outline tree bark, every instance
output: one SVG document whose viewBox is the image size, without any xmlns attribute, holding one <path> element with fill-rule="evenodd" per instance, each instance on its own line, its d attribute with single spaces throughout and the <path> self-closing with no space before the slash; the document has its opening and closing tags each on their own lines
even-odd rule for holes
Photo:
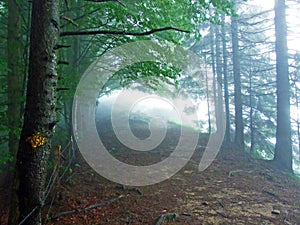
<svg viewBox="0 0 300 225">
<path fill-rule="evenodd" d="M 277 90 L 277 119 L 276 138 L 276 142 L 274 158 L 274 162 L 276 166 L 287 171 L 292 172 L 292 154 L 291 135 L 290 112 L 290 92 L 288 61 L 287 34 L 287 29 L 285 7 L 286 9 L 285 0 L 275 0 L 275 16 L 276 56 Z"/>
<path fill-rule="evenodd" d="M 229 103 L 229 99 L 228 80 L 228 69 L 227 64 L 228 58 L 226 40 L 225 18 L 225 17 L 226 16 L 222 15 L 222 22 L 223 24 L 221 29 L 222 39 L 223 60 L 223 70 L 224 94 L 225 106 L 226 118 L 225 142 L 229 143 L 231 142 L 230 133 L 230 119 L 229 114 L 230 116 Z"/>
<path fill-rule="evenodd" d="M 249 116 L 250 122 L 249 120 L 250 126 L 250 153 L 253 154 L 255 150 L 255 131 L 253 115 L 254 115 L 253 102 L 253 98 L 254 98 L 253 94 L 252 81 L 253 78 L 251 77 L 253 76 L 252 69 L 252 61 L 250 58 L 250 65 L 249 82 L 249 99 L 250 111 Z"/>
<path fill-rule="evenodd" d="M 215 120 L 216 126 L 210 127 L 212 128 L 214 127 L 216 133 L 217 129 L 217 116 L 218 118 L 217 111 L 217 92 L 216 75 L 216 60 L 215 44 L 215 40 L 214 25 L 212 24 L 210 24 L 210 48 L 211 62 L 213 77 L 213 97 L 214 107 L 212 107 L 214 115 L 210 118 L 215 118 Z"/>
<path fill-rule="evenodd" d="M 32 0 L 32 17 L 31 28 L 30 51 L 29 74 L 28 80 L 24 122 L 21 134 L 15 170 L 9 219 L 9 224 L 14 225 L 23 222 L 22 225 L 32 225 L 41 224 L 41 210 L 44 204 L 44 186 L 47 161 L 51 146 L 51 141 L 54 131 L 54 126 L 56 122 L 56 91 L 57 79 L 55 47 L 59 37 L 59 13 L 58 15 L 59 0 Z M 45 142 L 38 140 L 39 135 Z"/>
<path fill-rule="evenodd" d="M 244 130 L 242 108 L 242 104 L 241 83 L 240 65 L 239 52 L 239 46 L 238 29 L 238 25 L 237 18 L 232 17 L 231 20 L 232 43 L 233 58 L 233 62 L 234 84 L 234 88 L 235 120 L 235 144 L 238 149 L 240 149 L 244 150 Z"/>
<path fill-rule="evenodd" d="M 221 35 L 220 31 L 219 26 L 215 26 L 215 36 L 216 56 L 216 71 L 217 77 L 216 88 L 217 96 L 215 108 L 216 112 L 216 122 L 217 132 L 221 132 L 225 129 L 224 124 L 223 112 L 224 112 L 223 99 L 223 91 L 222 93 L 223 85 L 222 68 L 222 64 L 221 39 Z"/>
</svg>

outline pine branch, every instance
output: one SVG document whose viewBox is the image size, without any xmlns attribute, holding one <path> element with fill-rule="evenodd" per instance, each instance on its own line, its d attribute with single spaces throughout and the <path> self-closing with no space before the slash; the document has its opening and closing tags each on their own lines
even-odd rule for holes
<svg viewBox="0 0 300 225">
<path fill-rule="evenodd" d="M 73 31 L 61 32 L 60 35 L 61 37 L 66 36 L 73 36 L 92 35 L 97 35 L 102 34 L 107 35 L 111 34 L 112 35 L 116 35 L 135 36 L 145 36 L 150 35 L 157 32 L 160 32 L 168 30 L 172 30 L 180 32 L 189 33 L 189 31 L 176 28 L 172 27 L 163 27 L 165 28 L 160 28 L 154 29 L 144 32 L 136 32 L 118 31 L 101 30 L 87 31 Z"/>
</svg>

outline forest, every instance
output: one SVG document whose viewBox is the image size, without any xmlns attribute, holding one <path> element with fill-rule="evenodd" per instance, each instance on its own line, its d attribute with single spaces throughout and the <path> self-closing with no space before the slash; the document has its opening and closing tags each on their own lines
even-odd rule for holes
<svg viewBox="0 0 300 225">
<path fill-rule="evenodd" d="M 300 225 L 300 97 L 300 0 L 155 0 L 29 0 L 1 0 L 0 8 L 0 112 L 0 224 L 15 225 L 82 225 L 100 225 L 227 224 L 261 224 Z"/>
</svg>

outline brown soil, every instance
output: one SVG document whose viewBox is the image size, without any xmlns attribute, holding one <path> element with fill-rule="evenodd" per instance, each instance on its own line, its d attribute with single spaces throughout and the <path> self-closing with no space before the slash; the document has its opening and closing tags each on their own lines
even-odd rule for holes
<svg viewBox="0 0 300 225">
<path fill-rule="evenodd" d="M 300 224 L 300 184 L 298 180 L 287 174 L 274 169 L 271 164 L 265 161 L 253 159 L 245 155 L 224 147 L 210 167 L 200 174 L 197 169 L 202 155 L 207 137 L 202 136 L 198 148 L 189 163 L 178 173 L 168 180 L 154 185 L 141 187 L 126 187 L 107 180 L 96 173 L 84 162 L 79 163 L 81 167 L 74 167 L 72 171 L 60 185 L 54 202 L 48 201 L 44 211 L 45 222 L 49 212 L 48 221 L 43 224 L 65 225 L 69 224 L 104 225 L 122 225 L 126 224 L 137 225 L 144 224 L 148 225 L 157 224 L 158 218 L 165 213 L 176 213 L 179 217 L 167 219 L 161 224 L 188 224 L 192 225 L 207 224 L 294 224 Z M 158 161 L 167 156 L 161 151 L 155 151 L 148 154 L 134 153 L 128 149 L 113 147 L 113 154 L 121 160 L 127 161 L 129 157 L 138 164 L 150 161 Z M 0 224 L 6 224 L 8 205 L 8 193 L 5 189 L 0 192 L 0 220 Z M 165 147 L 174 145 L 173 143 L 165 142 Z M 65 215 L 61 212 L 73 211 Z"/>
</svg>

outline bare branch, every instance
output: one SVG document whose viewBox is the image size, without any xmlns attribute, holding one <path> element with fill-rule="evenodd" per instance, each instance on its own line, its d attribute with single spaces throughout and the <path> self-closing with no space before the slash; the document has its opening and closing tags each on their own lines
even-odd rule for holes
<svg viewBox="0 0 300 225">
<path fill-rule="evenodd" d="M 81 15 L 74 19 L 71 20 L 74 21 L 74 22 L 83 18 L 88 15 L 91 15 L 96 12 L 100 10 L 102 8 L 98 8 L 98 9 L 93 10 L 90 12 L 86 14 Z M 59 28 L 62 28 L 66 26 L 66 25 L 70 23 L 67 23 L 63 25 Z"/>
<path fill-rule="evenodd" d="M 72 46 L 70 45 L 58 45 L 60 44 L 56 45 L 54 49 L 57 50 L 61 48 L 68 48 Z"/>
<path fill-rule="evenodd" d="M 110 1 L 119 3 L 121 5 L 124 7 L 126 7 L 123 3 L 118 0 L 85 0 L 88 2 L 99 2 L 97 3 L 102 2 L 110 2 Z"/>
<path fill-rule="evenodd" d="M 69 65 L 69 62 L 60 60 L 58 61 L 58 65 Z"/>
<path fill-rule="evenodd" d="M 154 29 L 144 32 L 136 32 L 118 31 L 101 30 L 87 31 L 73 31 L 61 32 L 60 35 L 61 37 L 66 36 L 73 36 L 92 35 L 97 35 L 102 34 L 107 35 L 111 34 L 112 35 L 116 35 L 135 36 L 145 36 L 150 35 L 154 33 L 159 32 L 170 30 L 178 31 L 180 32 L 189 33 L 189 31 L 176 28 L 172 27 L 163 27 L 165 28 L 160 28 Z"/>
<path fill-rule="evenodd" d="M 65 20 L 74 25 L 77 27 L 78 27 L 78 25 L 75 21 L 71 19 L 66 16 L 62 15 L 61 17 L 60 15 L 60 18 Z"/>
<path fill-rule="evenodd" d="M 108 205 L 118 200 L 119 199 L 125 197 L 122 195 L 119 196 L 100 203 L 93 205 L 87 207 L 82 209 L 77 209 L 69 211 L 61 212 L 56 214 L 51 218 L 54 219 L 55 219 L 59 217 L 72 214 L 77 213 L 79 213 L 96 208 Z"/>
<path fill-rule="evenodd" d="M 68 0 L 64 0 L 65 4 L 67 9 L 70 10 L 69 4 Z"/>
</svg>

